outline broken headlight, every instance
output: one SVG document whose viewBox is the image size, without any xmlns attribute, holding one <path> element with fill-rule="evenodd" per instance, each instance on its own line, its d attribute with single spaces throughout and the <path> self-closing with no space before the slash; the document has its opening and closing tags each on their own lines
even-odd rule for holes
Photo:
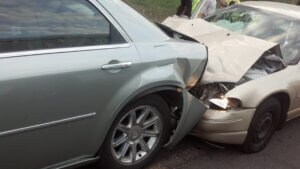
<svg viewBox="0 0 300 169">
<path fill-rule="evenodd" d="M 212 104 L 210 104 L 210 108 L 215 109 L 221 109 L 225 110 L 230 109 L 236 109 L 241 108 L 242 104 L 242 102 L 238 99 L 234 98 L 230 98 L 222 97 L 224 98 L 219 98 L 211 99 L 208 101 Z"/>
<path fill-rule="evenodd" d="M 212 109 L 220 109 L 224 110 L 229 109 L 233 109 L 240 108 L 242 105 L 241 101 L 237 99 L 233 98 L 226 98 L 225 95 L 228 91 L 234 88 L 236 86 L 232 83 L 212 83 L 214 84 L 201 85 L 197 86 L 192 89 L 192 93 L 198 98 Z"/>
</svg>

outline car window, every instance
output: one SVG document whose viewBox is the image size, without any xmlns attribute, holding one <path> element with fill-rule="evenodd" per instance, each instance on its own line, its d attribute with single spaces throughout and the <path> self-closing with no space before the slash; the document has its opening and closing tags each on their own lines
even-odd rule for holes
<svg viewBox="0 0 300 169">
<path fill-rule="evenodd" d="M 126 43 L 124 39 L 109 21 L 91 4 L 86 0 L 25 0 L 2 0 L 0 3 L 0 53 L 31 50 L 75 47 L 101 45 Z"/>
<path fill-rule="evenodd" d="M 298 63 L 300 57 L 299 54 L 299 39 L 295 35 L 299 29 L 299 24 L 292 19 L 276 14 L 261 11 L 239 6 L 235 6 L 235 7 L 224 9 L 209 17 L 205 19 L 214 24 L 219 26 L 230 30 L 234 32 L 239 32 L 245 35 L 254 37 L 272 42 L 279 43 L 281 47 L 285 62 L 288 64 L 294 64 Z"/>
<path fill-rule="evenodd" d="M 290 25 L 290 21 L 282 18 L 280 18 L 266 14 L 265 13 L 252 10 L 248 10 L 237 8 L 233 8 L 233 9 L 226 11 L 220 13 L 211 17 L 207 18 L 208 21 L 217 25 L 228 29 L 235 32 L 240 32 L 244 34 L 262 39 L 268 40 L 276 36 L 282 35 L 286 33 Z"/>
<path fill-rule="evenodd" d="M 287 35 L 282 39 L 280 43 L 283 55 L 284 55 L 284 60 L 289 64 L 293 64 L 293 65 L 298 63 L 300 59 L 300 31 L 299 33 L 300 28 L 300 24 L 295 22 L 291 22 L 288 31 Z"/>
</svg>

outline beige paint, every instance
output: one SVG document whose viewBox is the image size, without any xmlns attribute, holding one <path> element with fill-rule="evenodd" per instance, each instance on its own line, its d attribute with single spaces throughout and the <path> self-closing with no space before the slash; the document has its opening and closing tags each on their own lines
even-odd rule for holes
<svg viewBox="0 0 300 169">
<path fill-rule="evenodd" d="M 248 6 L 256 8 L 263 10 L 265 10 L 281 14 L 291 17 L 295 18 L 296 19 L 300 19 L 300 6 L 283 3 L 274 2 L 266 1 L 244 1 L 246 2 L 242 2 L 241 5 Z"/>
<path fill-rule="evenodd" d="M 255 80 L 253 80 L 236 87 L 227 93 L 225 97 L 237 98 L 243 102 L 243 109 L 225 111 L 221 111 L 209 109 L 204 115 L 202 119 L 194 129 L 191 134 L 208 140 L 221 143 L 238 144 L 243 144 L 247 135 L 247 131 L 249 127 L 257 106 L 267 98 L 275 94 L 284 93 L 288 95 L 291 101 L 288 112 L 287 120 L 300 116 L 300 65 L 289 66 L 283 70 Z M 171 17 L 166 19 L 163 23 L 179 32 L 192 37 L 200 42 L 205 43 L 209 49 L 209 60 L 207 69 L 204 75 L 202 83 L 225 82 L 237 82 L 262 55 L 267 50 L 274 48 L 280 56 L 280 49 L 278 45 L 273 43 L 249 37 L 236 33 L 230 31 L 214 25 L 200 19 L 187 20 L 187 19 L 175 17 Z M 300 20 L 300 7 L 278 3 L 268 2 L 243 2 L 242 5 L 255 7 L 260 9 L 272 11 L 296 18 Z"/>
<path fill-rule="evenodd" d="M 187 35 L 208 46 L 209 57 L 208 62 L 207 69 L 203 76 L 202 83 L 227 82 L 238 82 L 257 60 L 268 50 L 275 47 L 278 47 L 277 44 L 262 40 L 242 35 L 238 33 L 235 33 L 209 23 L 201 19 L 197 19 L 191 20 L 186 19 L 177 17 L 169 17 L 162 23 L 179 32 Z"/>
<path fill-rule="evenodd" d="M 239 110 L 221 111 L 209 109 L 205 114 L 202 119 L 194 129 L 191 134 L 202 138 L 210 141 L 222 143 L 235 144 L 242 144 L 246 138 L 247 132 L 256 108 L 262 101 L 271 96 L 278 93 L 285 93 L 289 95 L 291 102 L 288 114 L 287 120 L 290 120 L 299 116 L 300 116 L 300 89 L 299 91 L 300 83 L 300 64 L 295 66 L 291 66 L 279 72 L 263 77 L 259 79 L 253 80 L 237 87 L 227 93 L 226 96 L 227 97 L 237 98 L 241 100 L 244 108 Z"/>
</svg>

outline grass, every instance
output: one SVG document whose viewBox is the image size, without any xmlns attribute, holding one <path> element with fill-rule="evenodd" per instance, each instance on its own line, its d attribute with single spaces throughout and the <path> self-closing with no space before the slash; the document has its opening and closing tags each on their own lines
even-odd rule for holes
<svg viewBox="0 0 300 169">
<path fill-rule="evenodd" d="M 124 0 L 126 1 L 138 11 L 151 20 L 159 22 L 163 21 L 166 17 L 174 15 L 176 12 L 177 7 L 180 5 L 180 0 Z M 296 3 L 297 0 L 270 0 L 272 1 L 288 3 Z"/>
<path fill-rule="evenodd" d="M 167 17 L 175 14 L 176 12 L 177 7 L 180 5 L 180 0 L 124 0 L 126 1 L 130 4 L 137 10 L 145 16 L 151 20 L 160 22 L 164 20 Z"/>
</svg>

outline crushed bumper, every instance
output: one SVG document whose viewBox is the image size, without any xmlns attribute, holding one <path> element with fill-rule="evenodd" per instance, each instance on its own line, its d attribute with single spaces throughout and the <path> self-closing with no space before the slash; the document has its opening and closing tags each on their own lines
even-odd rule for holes
<svg viewBox="0 0 300 169">
<path fill-rule="evenodd" d="M 169 142 L 165 145 L 165 147 L 170 148 L 172 148 L 183 139 L 186 135 L 190 133 L 190 132 L 200 120 L 207 109 L 207 107 L 196 98 L 190 94 L 186 89 L 182 91 L 184 99 L 183 108 L 183 109 L 181 117 L 177 127 Z"/>
<path fill-rule="evenodd" d="M 215 142 L 219 143 L 232 144 L 243 144 L 245 140 L 247 135 L 247 131 L 250 125 L 251 121 L 256 109 L 244 109 L 234 110 L 222 111 L 209 109 L 203 116 L 194 129 L 192 130 L 191 135 L 197 136 L 206 140 Z"/>
</svg>

